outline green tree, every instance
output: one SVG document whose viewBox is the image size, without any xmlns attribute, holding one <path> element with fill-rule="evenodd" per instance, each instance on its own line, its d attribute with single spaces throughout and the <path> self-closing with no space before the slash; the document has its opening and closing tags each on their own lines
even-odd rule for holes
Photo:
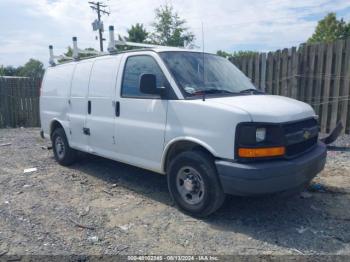
<svg viewBox="0 0 350 262">
<path fill-rule="evenodd" d="M 146 30 L 143 25 L 144 24 L 137 23 L 136 24 L 131 26 L 131 28 L 127 30 L 128 35 L 126 38 L 126 40 L 132 42 L 143 43 L 147 38 L 149 33 Z"/>
<path fill-rule="evenodd" d="M 314 33 L 313 34 L 308 40 L 307 42 L 310 43 L 316 43 L 323 42 L 327 43 L 340 39 L 344 39 L 348 37 L 350 37 L 350 22 L 346 23 L 343 19 L 338 20 L 335 13 L 329 13 L 329 14 L 319 21 Z"/>
<path fill-rule="evenodd" d="M 155 21 L 152 25 L 154 28 L 154 32 L 150 35 L 150 39 L 152 43 L 161 45 L 174 46 L 184 46 L 185 41 L 188 44 L 193 42 L 195 38 L 194 34 L 185 26 L 186 20 L 180 18 L 178 14 L 171 5 L 166 5 L 158 7 L 155 11 Z"/>
<path fill-rule="evenodd" d="M 118 51 L 124 51 L 129 50 L 136 49 L 138 48 L 130 46 L 124 45 L 118 45 L 117 48 Z M 121 41 L 129 41 L 127 37 L 124 37 L 119 34 L 118 35 L 118 40 Z"/>
<path fill-rule="evenodd" d="M 68 57 L 72 57 L 73 53 L 73 49 L 69 46 L 68 45 L 67 52 L 63 54 Z M 86 58 L 95 56 L 95 54 L 93 53 L 89 54 L 79 54 L 78 56 L 79 60 L 81 58 Z M 59 59 L 58 62 L 60 63 L 64 62 L 71 61 L 70 59 L 62 58 L 63 59 Z M 90 47 L 88 48 L 83 49 L 86 51 L 91 51 L 95 52 L 97 51 L 93 48 Z"/>
<path fill-rule="evenodd" d="M 5 69 L 3 65 L 1 65 L 0 68 L 0 76 L 4 76 L 5 74 Z"/>
<path fill-rule="evenodd" d="M 128 35 L 127 37 L 123 37 L 120 35 L 118 35 L 118 39 L 121 41 L 127 41 L 131 42 L 142 43 L 147 42 L 146 40 L 149 34 L 144 27 L 143 24 L 137 23 L 136 24 L 131 26 L 131 28 L 127 30 Z M 137 49 L 138 47 L 127 46 L 125 45 L 118 45 L 118 50 L 128 50 Z"/>
<path fill-rule="evenodd" d="M 222 50 L 218 50 L 216 53 L 216 54 L 225 58 L 231 58 L 232 57 L 232 53 L 228 53 L 228 52 Z"/>
<path fill-rule="evenodd" d="M 219 50 L 218 50 L 216 54 L 223 57 L 228 58 L 232 58 L 232 57 L 236 58 L 247 57 L 252 57 L 259 53 L 258 52 L 252 51 L 236 51 L 232 53 L 229 53 L 225 51 Z"/>
<path fill-rule="evenodd" d="M 44 73 L 44 67 L 43 63 L 39 61 L 34 59 L 30 59 L 23 67 L 19 67 L 17 68 L 17 72 L 18 76 L 23 76 L 35 78 L 42 78 Z"/>
<path fill-rule="evenodd" d="M 16 68 L 12 66 L 5 66 L 7 67 L 1 66 L 0 75 L 5 76 L 16 76 L 18 72 L 17 68 Z"/>
</svg>

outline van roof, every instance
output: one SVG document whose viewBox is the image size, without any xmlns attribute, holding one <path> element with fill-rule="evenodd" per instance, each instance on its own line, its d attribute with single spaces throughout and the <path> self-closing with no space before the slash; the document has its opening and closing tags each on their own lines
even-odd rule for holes
<svg viewBox="0 0 350 262">
<path fill-rule="evenodd" d="M 120 54 L 129 53 L 139 52 L 146 51 L 152 51 L 157 53 L 166 52 L 176 51 L 187 52 L 193 52 L 200 53 L 203 51 L 193 49 L 189 49 L 174 47 L 153 47 L 151 48 L 141 48 L 129 50 L 125 50 L 112 53 L 108 54 L 92 56 L 84 58 L 81 58 L 77 60 L 69 61 L 62 62 L 54 66 L 55 67 L 60 65 L 72 63 L 77 62 L 84 61 L 92 59 L 102 58 L 107 56 L 111 56 Z"/>
</svg>

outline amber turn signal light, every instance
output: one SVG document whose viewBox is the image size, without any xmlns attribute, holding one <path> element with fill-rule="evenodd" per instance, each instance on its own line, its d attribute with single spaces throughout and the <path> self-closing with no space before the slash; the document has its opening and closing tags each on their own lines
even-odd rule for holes
<svg viewBox="0 0 350 262">
<path fill-rule="evenodd" d="M 239 157 L 248 158 L 268 157 L 270 157 L 281 156 L 285 154 L 285 147 L 268 147 L 264 148 L 239 148 L 238 153 Z"/>
</svg>

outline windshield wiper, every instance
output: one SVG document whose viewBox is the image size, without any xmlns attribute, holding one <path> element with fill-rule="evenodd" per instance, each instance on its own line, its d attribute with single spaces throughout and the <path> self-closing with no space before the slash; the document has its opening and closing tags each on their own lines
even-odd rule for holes
<svg viewBox="0 0 350 262">
<path fill-rule="evenodd" d="M 254 88 L 248 88 L 250 89 L 241 90 L 239 93 L 243 94 L 244 93 L 258 94 L 262 94 L 265 93 L 261 91 Z"/>
<path fill-rule="evenodd" d="M 204 90 L 198 90 L 190 95 L 194 96 L 201 95 L 202 95 L 203 102 L 204 100 L 205 102 L 206 95 L 209 94 L 237 94 L 239 93 L 232 92 L 228 90 L 212 89 L 208 89 Z"/>
<path fill-rule="evenodd" d="M 208 89 L 204 90 L 198 90 L 194 93 L 193 93 L 194 95 L 203 94 L 238 94 L 236 93 L 228 90 L 216 89 Z"/>
</svg>

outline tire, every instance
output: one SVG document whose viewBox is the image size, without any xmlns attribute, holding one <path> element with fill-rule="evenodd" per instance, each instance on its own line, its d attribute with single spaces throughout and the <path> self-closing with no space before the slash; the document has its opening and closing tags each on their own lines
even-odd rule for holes
<svg viewBox="0 0 350 262">
<path fill-rule="evenodd" d="M 169 191 L 171 196 L 179 209 L 192 216 L 197 217 L 205 217 L 211 214 L 221 207 L 225 199 L 225 195 L 222 189 L 222 187 L 218 178 L 213 158 L 204 152 L 198 151 L 188 151 L 179 154 L 169 163 L 167 178 Z"/>
<path fill-rule="evenodd" d="M 54 131 L 51 138 L 52 142 L 52 146 L 54 154 L 55 159 L 59 164 L 64 166 L 68 166 L 72 164 L 76 161 L 77 157 L 77 151 L 69 147 L 68 141 L 65 133 L 63 128 L 58 128 L 54 130 Z"/>
</svg>

